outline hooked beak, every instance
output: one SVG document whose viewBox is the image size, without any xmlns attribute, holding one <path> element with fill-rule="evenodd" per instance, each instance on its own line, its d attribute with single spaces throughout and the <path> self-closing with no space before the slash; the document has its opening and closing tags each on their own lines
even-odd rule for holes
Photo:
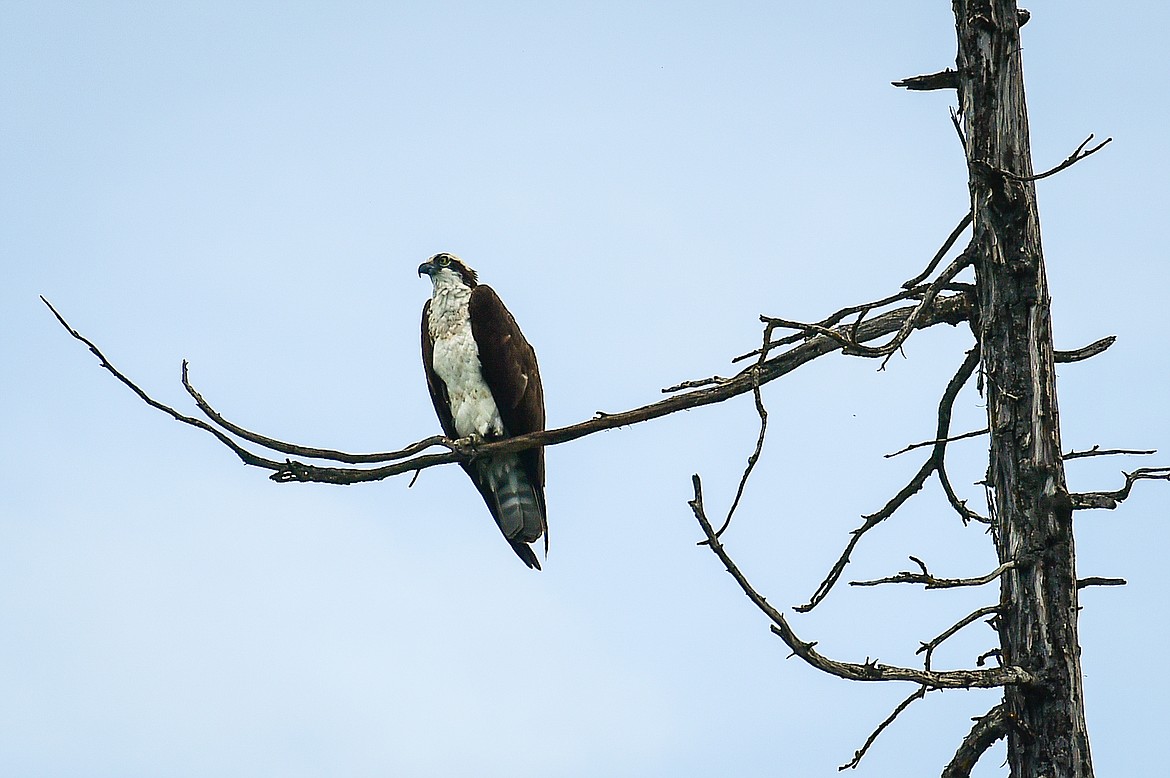
<svg viewBox="0 0 1170 778">
<path fill-rule="evenodd" d="M 418 269 L 418 274 L 420 277 L 425 274 L 429 276 L 436 270 L 435 266 L 432 262 L 428 261 L 420 265 Z"/>
</svg>

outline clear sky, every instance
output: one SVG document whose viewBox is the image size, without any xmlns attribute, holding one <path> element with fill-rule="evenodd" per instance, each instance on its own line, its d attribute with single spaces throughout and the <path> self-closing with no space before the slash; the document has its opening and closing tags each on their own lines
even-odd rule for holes
<svg viewBox="0 0 1170 778">
<path fill-rule="evenodd" d="M 144 388 L 185 409 L 180 359 L 206 397 L 230 418 L 272 436 L 352 451 L 388 450 L 437 432 L 418 361 L 418 315 L 430 287 L 414 270 L 437 250 L 458 252 L 506 301 L 541 357 L 551 425 L 653 402 L 663 386 L 734 370 L 728 359 L 757 345 L 759 313 L 809 319 L 892 291 L 921 268 L 968 207 L 964 162 L 948 114 L 953 95 L 903 93 L 888 82 L 953 65 L 955 41 L 949 1 L 894 3 L 0 3 L 0 348 L 4 443 L 0 458 L 0 774 L 17 776 L 583 776 L 832 775 L 912 687 L 849 684 L 786 659 L 787 651 L 705 548 L 687 504 L 692 472 L 702 473 L 713 513 L 725 507 L 758 429 L 750 397 L 556 447 L 547 452 L 551 550 L 543 573 L 528 572 L 503 542 L 466 477 L 455 467 L 364 486 L 276 485 L 204 435 L 143 406 L 58 326 L 36 297 L 42 293 Z M 1070 463 L 1074 490 L 1117 489 L 1122 469 L 1170 463 L 1170 425 L 1165 412 L 1168 170 L 1165 41 L 1170 5 L 1034 1 L 1023 44 L 1037 169 L 1057 164 L 1090 132 L 1116 138 L 1108 150 L 1039 185 L 1058 349 L 1119 335 L 1106 356 L 1059 369 L 1064 446 L 1162 448 L 1158 457 Z M 856 525 L 905 483 L 922 459 L 880 455 L 932 436 L 936 399 L 971 342 L 964 327 L 917 334 L 888 369 L 836 355 L 766 388 L 772 434 L 726 545 L 770 602 L 789 608 L 808 599 Z M 1089 723 L 1099 775 L 1147 775 L 1161 763 L 1165 728 L 1167 486 L 1143 482 L 1121 512 L 1078 515 L 1080 574 L 1127 577 L 1129 587 L 1085 590 L 1081 626 Z M 832 658 L 915 665 L 917 645 L 997 596 L 994 588 L 948 592 L 843 587 L 793 627 Z M 993 548 L 979 527 L 963 528 L 932 485 L 859 546 L 847 578 L 891 575 L 919 555 L 941 576 L 974 576 L 994 568 Z M 861 769 L 868 775 L 936 775 L 996 692 L 942 692 L 916 704 L 877 742 Z M 992 631 L 976 625 L 935 656 L 936 667 L 967 667 L 994 643 Z M 954 446 L 954 482 L 980 506 L 981 441 Z M 981 400 L 971 389 L 960 397 L 955 431 L 981 427 Z M 977 774 L 1001 775 L 1002 746 Z"/>
</svg>

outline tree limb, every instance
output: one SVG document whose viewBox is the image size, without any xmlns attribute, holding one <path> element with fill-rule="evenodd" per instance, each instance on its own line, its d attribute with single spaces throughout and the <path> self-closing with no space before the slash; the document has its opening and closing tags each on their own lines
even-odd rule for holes
<svg viewBox="0 0 1170 778">
<path fill-rule="evenodd" d="M 938 578 L 929 573 L 925 564 L 915 556 L 908 557 L 920 566 L 922 573 L 903 571 L 891 576 L 879 579 L 862 581 L 851 581 L 850 586 L 868 587 L 892 583 L 900 583 L 923 584 L 926 589 L 953 588 L 977 586 L 984 585 L 997 579 L 1005 572 L 1016 567 L 1017 561 L 1011 560 L 1000 565 L 994 570 L 982 576 L 956 579 Z"/>
<path fill-rule="evenodd" d="M 1056 350 L 1053 353 L 1055 363 L 1071 363 L 1085 360 L 1104 352 L 1116 342 L 1116 336 L 1107 336 L 1079 349 L 1067 351 Z"/>
<path fill-rule="evenodd" d="M 941 439 L 937 439 L 910 444 L 899 450 L 882 456 L 885 458 L 892 458 L 924 446 L 932 446 L 941 443 L 948 443 L 980 436 L 989 433 L 989 428 L 984 428 Z"/>
<path fill-rule="evenodd" d="M 1108 492 L 1074 493 L 1070 494 L 1073 510 L 1096 509 L 1114 509 L 1123 501 L 1127 499 L 1134 484 L 1140 480 L 1165 480 L 1170 481 L 1170 467 L 1161 468 L 1140 468 L 1130 473 L 1124 473 L 1126 484 L 1118 491 Z"/>
<path fill-rule="evenodd" d="M 1056 166 L 1042 173 L 1026 176 L 1020 176 L 1012 173 L 1004 172 L 1005 177 L 1024 182 L 1041 180 L 1062 171 L 1102 149 L 1112 141 L 1111 137 L 1106 139 L 1086 152 L 1085 148 L 1093 139 L 1095 134 L 1090 134 L 1066 159 Z"/>
<path fill-rule="evenodd" d="M 235 424 L 225 427 L 256 445 L 278 444 L 273 450 L 313 452 L 295 455 L 351 463 L 357 461 L 370 463 L 409 457 L 374 468 L 347 468 L 327 467 L 291 460 L 275 461 L 247 451 L 222 431 L 198 419 L 189 417 L 154 399 L 115 368 L 92 342 L 73 329 L 47 300 L 42 299 L 64 328 L 75 338 L 89 347 L 104 367 L 149 405 L 177 420 L 210 433 L 249 465 L 273 471 L 270 477 L 279 482 L 297 481 L 348 484 L 375 481 L 428 467 L 468 460 L 472 457 L 494 455 L 567 442 L 594 433 L 658 418 L 678 411 L 721 402 L 764 385 L 821 356 L 840 349 L 840 344 L 831 337 L 814 337 L 750 367 L 723 383 L 679 394 L 629 411 L 606 414 L 569 426 L 473 445 L 466 441 L 454 441 L 437 437 L 427 438 L 397 452 L 382 454 L 350 454 L 324 449 L 295 446 L 247 431 Z M 904 330 L 908 323 L 915 329 L 943 323 L 956 324 L 969 318 L 971 299 L 964 293 L 940 296 L 927 309 L 920 305 L 895 309 L 865 322 L 856 330 L 859 340 L 868 340 Z M 197 403 L 213 420 L 224 418 L 199 396 Z M 433 445 L 439 445 L 449 449 L 443 453 L 419 454 L 413 453 Z M 192 397 L 200 395 L 191 388 Z"/>
<path fill-rule="evenodd" d="M 753 390 L 755 405 L 760 421 L 760 426 L 756 444 L 753 452 L 749 456 L 746 466 L 739 481 L 735 495 L 724 521 L 716 533 L 719 537 L 728 527 L 736 510 L 740 503 L 748 480 L 762 452 L 762 448 L 766 435 L 768 414 L 763 402 L 758 384 Z"/>
<path fill-rule="evenodd" d="M 918 327 L 918 322 L 932 306 L 934 300 L 944 287 L 960 272 L 972 263 L 972 257 L 965 251 L 957 257 L 947 266 L 936 280 L 926 287 L 921 300 L 910 315 L 906 317 L 903 323 L 894 336 L 883 345 L 875 347 L 866 346 L 852 333 L 847 333 L 815 323 L 808 323 L 773 317 L 769 317 L 765 319 L 769 326 L 798 330 L 809 335 L 820 335 L 836 341 L 844 354 L 869 358 L 890 357 L 900 348 L 914 329 Z"/>
<path fill-rule="evenodd" d="M 1117 449 L 1101 449 L 1099 445 L 1094 445 L 1090 449 L 1083 451 L 1071 451 L 1063 454 L 1061 458 L 1066 461 L 1074 459 L 1099 456 L 1120 455 L 1152 455 L 1157 453 L 1157 450 L 1139 450 Z"/>
<path fill-rule="evenodd" d="M 903 283 L 903 288 L 908 289 L 915 287 L 931 274 L 966 229 L 972 224 L 973 216 L 972 211 L 968 211 L 944 242 L 927 266 L 919 275 Z"/>
<path fill-rule="evenodd" d="M 1089 587 L 1096 586 L 1104 586 L 1106 587 L 1127 585 L 1127 580 L 1120 578 L 1088 577 L 1077 580 L 1077 590 Z"/>
<path fill-rule="evenodd" d="M 938 419 L 932 453 L 909 482 L 877 512 L 865 516 L 863 525 L 852 531 L 850 540 L 828 574 L 807 603 L 793 608 L 798 612 L 808 612 L 824 599 L 840 577 L 862 535 L 894 514 L 906 501 L 923 487 L 932 473 L 943 473 L 946 447 L 954 403 L 961 389 L 970 378 L 979 363 L 979 350 L 977 346 L 969 351 L 956 373 L 948 383 L 938 406 Z M 965 521 L 972 519 L 985 522 L 984 518 L 966 508 L 965 504 L 958 500 L 950 488 L 949 479 L 940 478 L 951 505 L 958 511 Z"/>
<path fill-rule="evenodd" d="M 398 451 L 368 454 L 354 454 L 331 449 L 314 448 L 282 441 L 252 432 L 229 421 L 213 408 L 190 383 L 188 361 L 182 360 L 181 382 L 202 413 L 218 426 L 251 443 L 288 455 L 318 459 L 325 459 L 350 464 L 380 463 L 409 457 L 433 446 L 444 446 L 454 451 L 461 450 L 451 440 L 441 435 L 429 437 L 414 443 Z"/>
<path fill-rule="evenodd" d="M 921 644 L 916 653 L 925 653 L 924 660 L 925 669 L 931 669 L 931 664 L 933 651 L 945 641 L 970 624 L 985 616 L 996 614 L 999 610 L 999 606 L 986 606 L 973 612 L 956 623 L 930 641 Z"/>
<path fill-rule="evenodd" d="M 792 630 L 782 614 L 771 605 L 751 585 L 726 552 L 705 514 L 700 477 L 695 474 L 692 478 L 695 498 L 688 503 L 707 538 L 709 546 L 738 584 L 749 600 L 772 621 L 771 630 L 785 642 L 794 654 L 811 666 L 828 674 L 854 681 L 907 681 L 917 683 L 930 688 L 986 688 L 1017 684 L 1033 684 L 1036 679 L 1027 671 L 1020 667 L 1008 666 L 979 670 L 931 671 L 885 665 L 871 659 L 863 663 L 842 662 L 826 657 L 815 650 L 815 642 L 803 642 Z"/>
<path fill-rule="evenodd" d="M 1007 722 L 1003 705 L 1000 704 L 991 709 L 987 714 L 975 720 L 975 725 L 964 739 L 952 760 L 942 772 L 942 778 L 969 778 L 972 770 L 979 759 L 995 742 L 1007 735 Z"/>
<path fill-rule="evenodd" d="M 940 72 L 905 78 L 898 81 L 890 82 L 893 86 L 911 91 L 931 91 L 951 89 L 957 89 L 959 84 L 957 71 L 948 68 Z"/>
</svg>

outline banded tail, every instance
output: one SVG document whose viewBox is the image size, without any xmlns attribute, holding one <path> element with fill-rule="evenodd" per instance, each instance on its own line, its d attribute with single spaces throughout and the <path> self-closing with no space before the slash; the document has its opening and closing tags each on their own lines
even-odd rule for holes
<svg viewBox="0 0 1170 778">
<path fill-rule="evenodd" d="M 514 455 L 506 456 L 476 463 L 481 482 L 485 485 L 492 498 L 488 504 L 499 528 L 516 553 L 530 568 L 541 569 L 540 562 L 529 544 L 534 543 L 545 533 L 546 521 L 543 502 L 525 472 L 518 457 Z"/>
</svg>

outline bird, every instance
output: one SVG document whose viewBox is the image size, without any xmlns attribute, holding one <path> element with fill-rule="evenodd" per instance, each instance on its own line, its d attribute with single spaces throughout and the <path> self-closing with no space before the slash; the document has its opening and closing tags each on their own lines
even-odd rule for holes
<svg viewBox="0 0 1170 778">
<path fill-rule="evenodd" d="M 456 255 L 444 252 L 433 255 L 418 267 L 418 275 L 428 275 L 433 285 L 432 297 L 423 305 L 421 327 L 422 359 L 431 400 L 445 435 L 452 439 L 470 438 L 474 442 L 498 440 L 546 429 L 544 399 L 536 353 L 493 288 L 478 283 L 478 274 Z M 477 456 L 460 464 L 474 484 L 503 535 L 520 559 L 531 569 L 542 569 L 532 545 L 543 536 L 545 557 L 548 551 L 544 453 L 540 446 L 513 453 Z"/>
</svg>

